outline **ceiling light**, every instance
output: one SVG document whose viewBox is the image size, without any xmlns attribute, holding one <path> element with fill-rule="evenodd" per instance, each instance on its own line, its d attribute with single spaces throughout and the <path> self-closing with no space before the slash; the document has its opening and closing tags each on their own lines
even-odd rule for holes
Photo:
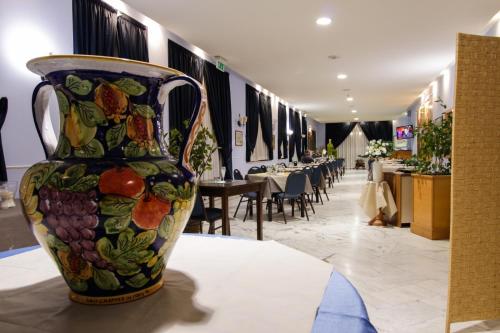
<svg viewBox="0 0 500 333">
<path fill-rule="evenodd" d="M 349 102 L 352 102 L 353 101 L 353 97 L 349 96 L 345 99 Z"/>
<path fill-rule="evenodd" d="M 337 75 L 337 79 L 343 80 L 347 78 L 347 75 L 342 73 Z"/>
<path fill-rule="evenodd" d="M 332 21 L 331 18 L 327 17 L 321 17 L 317 19 L 316 22 L 317 25 L 325 26 L 330 25 Z"/>
<path fill-rule="evenodd" d="M 353 110 L 350 112 L 354 113 L 357 113 L 357 110 Z"/>
<path fill-rule="evenodd" d="M 354 120 L 357 121 L 360 119 L 356 117 L 355 116 Z"/>
</svg>

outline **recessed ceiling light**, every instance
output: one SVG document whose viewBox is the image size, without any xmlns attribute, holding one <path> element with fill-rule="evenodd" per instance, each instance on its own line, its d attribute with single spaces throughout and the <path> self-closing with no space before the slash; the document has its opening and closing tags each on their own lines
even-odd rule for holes
<svg viewBox="0 0 500 333">
<path fill-rule="evenodd" d="M 354 113 L 357 113 L 357 110 L 353 110 L 350 112 Z"/>
<path fill-rule="evenodd" d="M 357 121 L 360 119 L 356 117 L 355 116 L 354 120 Z"/>
<path fill-rule="evenodd" d="M 338 79 L 342 80 L 347 78 L 347 75 L 342 73 L 337 75 L 337 79 Z"/>
<path fill-rule="evenodd" d="M 317 25 L 325 26 L 330 25 L 332 21 L 331 18 L 327 17 L 321 17 L 317 19 L 316 22 Z"/>
<path fill-rule="evenodd" d="M 345 99 L 349 102 L 352 102 L 354 100 L 353 97 L 349 96 Z"/>
</svg>

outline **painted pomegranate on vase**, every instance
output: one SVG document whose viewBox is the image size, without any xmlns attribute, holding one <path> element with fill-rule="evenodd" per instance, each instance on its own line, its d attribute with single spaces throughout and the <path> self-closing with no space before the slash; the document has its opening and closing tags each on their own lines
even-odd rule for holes
<svg viewBox="0 0 500 333">
<path fill-rule="evenodd" d="M 21 182 L 20 196 L 24 212 L 37 239 L 53 258 L 71 290 L 70 298 L 77 302 L 89 304 L 110 304 L 127 302 L 152 294 L 163 285 L 162 275 L 168 258 L 191 213 L 196 187 L 196 180 L 189 163 L 188 157 L 206 107 L 206 94 L 198 82 L 171 69 L 146 63 L 114 58 L 89 56 L 51 56 L 31 60 L 28 64 L 29 69 L 45 78 L 34 90 L 33 111 L 38 131 L 48 158 L 28 169 Z M 189 134 L 182 146 L 181 161 L 170 160 L 161 144 L 161 115 L 169 90 L 183 84 L 190 84 L 195 90 L 196 106 L 188 129 Z M 56 93 L 61 118 L 59 141 L 49 129 L 48 98 L 51 91 Z"/>
</svg>

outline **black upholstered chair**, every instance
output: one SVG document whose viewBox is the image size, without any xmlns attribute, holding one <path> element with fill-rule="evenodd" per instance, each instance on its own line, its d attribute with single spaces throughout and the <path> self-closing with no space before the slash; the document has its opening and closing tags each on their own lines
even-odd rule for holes
<svg viewBox="0 0 500 333">
<path fill-rule="evenodd" d="M 233 216 L 234 217 L 236 217 L 237 213 L 242 202 L 247 202 L 247 207 L 243 221 L 245 221 L 249 210 L 251 211 L 251 209 L 249 209 L 249 205 L 253 205 L 253 200 L 256 200 L 257 194 L 254 192 L 250 192 L 240 195 L 240 201 L 239 201 L 235 212 Z M 244 179 L 241 173 L 238 169 L 234 169 L 233 174 L 234 179 L 237 180 L 242 180 Z"/>
<path fill-rule="evenodd" d="M 209 227 L 208 234 L 214 234 L 216 230 L 222 227 L 222 224 L 216 228 L 215 222 L 222 219 L 223 214 L 222 209 L 218 208 L 205 208 L 202 197 L 199 192 L 198 192 L 195 198 L 195 201 L 192 213 L 191 212 L 190 223 L 200 223 L 200 232 L 203 232 L 203 227 L 202 222 L 205 221 L 209 223 Z"/>
<path fill-rule="evenodd" d="M 294 208 L 295 202 L 300 203 L 301 207 L 304 211 L 308 221 L 309 221 L 308 213 L 306 207 L 305 193 L 306 177 L 307 177 L 305 173 L 301 171 L 294 171 L 288 176 L 284 192 L 278 193 L 275 196 L 278 201 L 282 211 L 284 219 L 285 225 L 287 222 L 286 217 L 284 209 L 284 200 L 290 200 L 292 205 L 292 216 L 294 216 Z M 312 203 L 309 201 L 312 208 Z"/>
</svg>

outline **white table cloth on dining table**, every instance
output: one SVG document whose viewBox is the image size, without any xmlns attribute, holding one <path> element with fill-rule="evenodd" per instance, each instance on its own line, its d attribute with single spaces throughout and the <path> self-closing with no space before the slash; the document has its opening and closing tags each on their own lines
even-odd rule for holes
<svg viewBox="0 0 500 333">
<path fill-rule="evenodd" d="M 119 305 L 93 306 L 72 303 L 68 298 L 68 288 L 49 256 L 41 249 L 34 250 L 0 260 L 0 333 L 65 333 L 112 332 L 133 333 L 137 332 L 176 333 L 216 332 L 221 333 L 238 332 L 242 333 L 257 332 L 310 332 L 316 312 L 331 273 L 331 265 L 306 254 L 272 241 L 263 242 L 222 237 L 209 237 L 181 235 L 165 271 L 165 285 L 156 293 L 141 300 Z"/>
<path fill-rule="evenodd" d="M 379 213 L 379 209 L 382 209 L 382 211 L 389 219 L 397 212 L 397 208 L 390 188 L 388 183 L 385 181 L 378 183 L 370 181 L 364 186 L 361 196 L 359 200 L 359 204 L 362 208 L 364 212 L 369 218 L 373 218 Z"/>
<path fill-rule="evenodd" d="M 269 199 L 272 197 L 272 193 L 281 192 L 285 191 L 287 179 L 290 173 L 288 172 L 281 172 L 275 173 L 265 172 L 267 173 L 251 174 L 248 175 L 248 179 L 251 181 L 260 181 L 265 180 L 266 184 L 263 193 L 263 197 Z M 312 185 L 308 177 L 306 177 L 305 193 L 313 193 Z M 324 189 L 325 183 L 323 177 L 321 177 L 320 185 L 320 189 Z"/>
</svg>

